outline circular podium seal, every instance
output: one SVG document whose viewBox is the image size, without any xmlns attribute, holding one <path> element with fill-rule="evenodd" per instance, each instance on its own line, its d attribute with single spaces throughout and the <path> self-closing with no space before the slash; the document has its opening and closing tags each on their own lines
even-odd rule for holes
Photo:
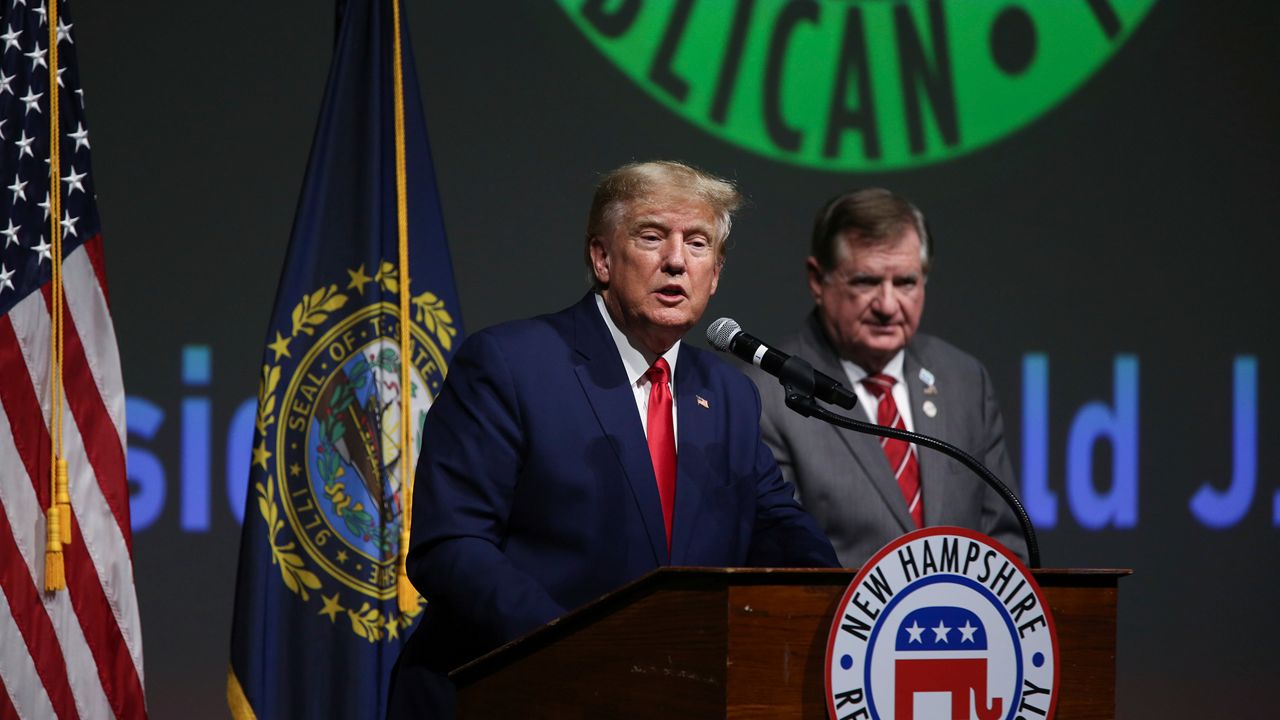
<svg viewBox="0 0 1280 720">
<path fill-rule="evenodd" d="M 975 718 L 979 720 L 1016 720 L 1020 718 L 1052 718 L 1056 709 L 1058 678 L 1058 646 L 1054 623 L 1043 594 L 1026 567 L 1011 552 L 987 536 L 958 527 L 931 527 L 902 536 L 879 551 L 860 571 L 841 599 L 830 632 L 826 651 L 825 686 L 829 717 L 838 719 L 901 720 L 944 718 Z"/>
</svg>

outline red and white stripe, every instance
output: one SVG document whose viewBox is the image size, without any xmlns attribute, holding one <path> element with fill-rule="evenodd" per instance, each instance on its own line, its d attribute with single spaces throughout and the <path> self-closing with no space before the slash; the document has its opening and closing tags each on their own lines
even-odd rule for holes
<svg viewBox="0 0 1280 720">
<path fill-rule="evenodd" d="M 880 444 L 908 508 L 908 513 L 917 528 L 923 527 L 922 488 L 919 478 L 919 469 L 916 446 L 895 438 L 881 437 Z M 877 400 L 876 422 L 881 425 L 901 430 L 907 429 L 891 390 L 897 381 L 889 375 L 877 374 L 863 378 L 860 382 Z"/>
<path fill-rule="evenodd" d="M 102 274 L 101 237 L 95 237 L 72 253 L 63 264 L 64 290 L 63 455 L 67 459 L 72 512 L 72 542 L 63 549 L 67 590 L 44 592 L 45 512 L 48 506 L 50 451 L 49 421 L 50 288 L 31 294 L 0 319 L 0 685 L 0 717 L 39 718 L 145 718 L 142 641 L 132 565 L 125 455 L 124 395 L 117 347 Z"/>
</svg>

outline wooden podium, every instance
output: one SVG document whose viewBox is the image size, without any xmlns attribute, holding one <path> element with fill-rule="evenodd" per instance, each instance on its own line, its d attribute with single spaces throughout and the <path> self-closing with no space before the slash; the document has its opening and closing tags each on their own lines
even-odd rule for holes
<svg viewBox="0 0 1280 720">
<path fill-rule="evenodd" d="M 825 718 L 824 659 L 829 630 L 838 602 L 856 573 L 850 570 L 662 568 L 542 628 L 451 672 L 459 691 L 459 718 L 588 718 Z M 1055 618 L 1060 651 L 1059 697 L 1056 717 L 1065 720 L 1115 717 L 1115 656 L 1118 580 L 1130 570 L 1049 570 L 1033 570 Z"/>
</svg>

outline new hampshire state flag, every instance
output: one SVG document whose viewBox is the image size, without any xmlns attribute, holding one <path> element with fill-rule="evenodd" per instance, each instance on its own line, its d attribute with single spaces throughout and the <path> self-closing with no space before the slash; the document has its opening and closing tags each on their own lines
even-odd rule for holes
<svg viewBox="0 0 1280 720">
<path fill-rule="evenodd" d="M 443 380 L 462 328 L 406 22 L 395 0 L 340 0 L 338 39 L 260 367 L 256 424 L 237 579 L 227 695 L 235 718 L 383 718 L 389 673 L 425 602 L 412 593 L 397 603 L 397 579 L 402 521 L 407 517 L 411 484 L 404 481 L 420 450 L 422 421 Z"/>
</svg>

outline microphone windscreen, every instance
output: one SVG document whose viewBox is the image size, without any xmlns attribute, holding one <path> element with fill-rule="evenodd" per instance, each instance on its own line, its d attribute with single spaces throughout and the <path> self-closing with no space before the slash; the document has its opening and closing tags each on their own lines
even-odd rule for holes
<svg viewBox="0 0 1280 720">
<path fill-rule="evenodd" d="M 730 351 L 732 338 L 741 331 L 740 325 L 732 319 L 723 317 L 714 321 L 708 328 L 706 334 L 708 342 L 717 350 L 726 352 Z"/>
</svg>

